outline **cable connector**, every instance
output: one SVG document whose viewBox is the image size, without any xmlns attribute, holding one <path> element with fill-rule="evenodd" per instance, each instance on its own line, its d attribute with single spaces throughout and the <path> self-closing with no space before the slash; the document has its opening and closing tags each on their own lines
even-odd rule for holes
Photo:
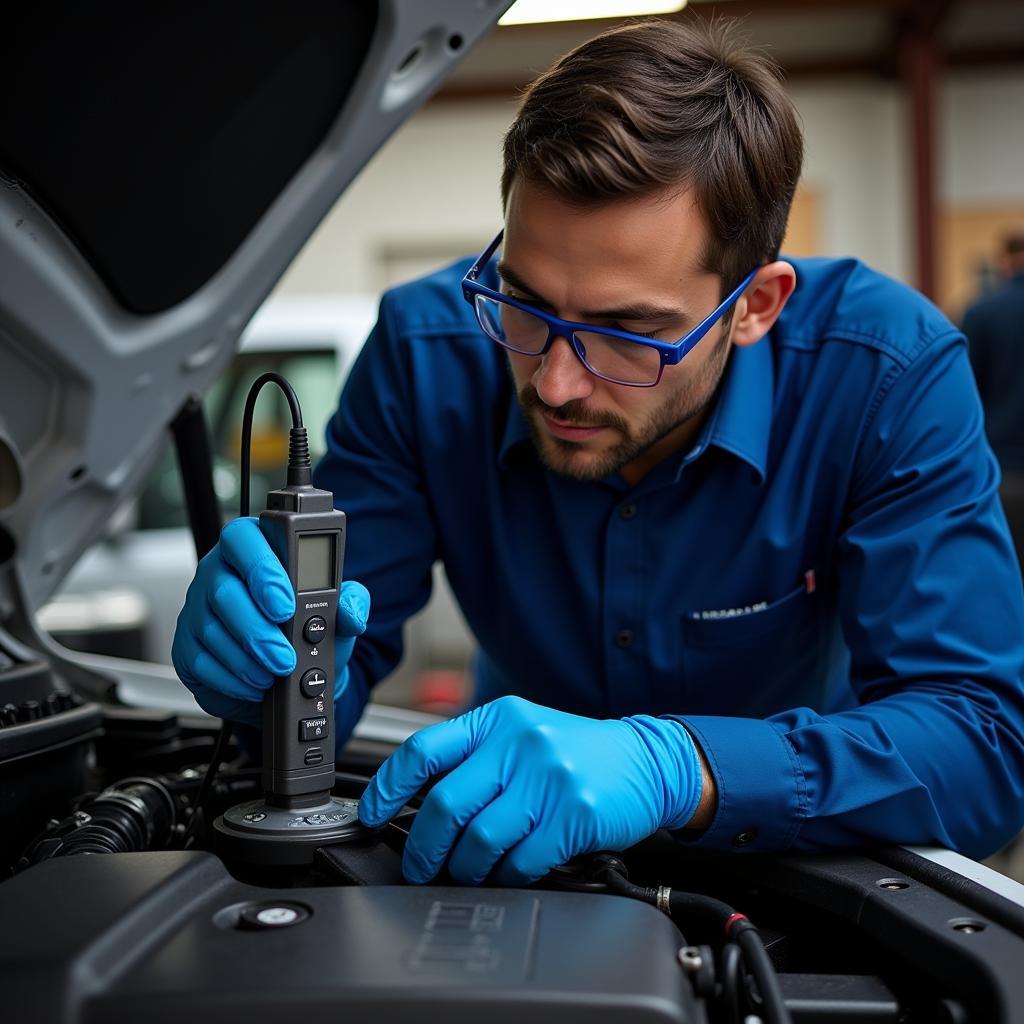
<svg viewBox="0 0 1024 1024">
<path fill-rule="evenodd" d="M 299 486 L 309 486 L 311 482 L 311 463 L 306 429 L 302 426 L 293 426 L 289 433 L 289 454 L 287 472 L 287 483 L 288 487 Z"/>
</svg>

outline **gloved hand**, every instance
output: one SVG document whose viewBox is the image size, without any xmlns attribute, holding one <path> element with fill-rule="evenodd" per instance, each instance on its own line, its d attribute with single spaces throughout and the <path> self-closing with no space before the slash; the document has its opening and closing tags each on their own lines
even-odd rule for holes
<svg viewBox="0 0 1024 1024">
<path fill-rule="evenodd" d="M 551 710 L 516 697 L 505 697 L 413 735 L 380 767 L 359 803 L 362 823 L 375 827 L 390 819 L 431 776 L 450 771 L 428 794 L 414 821 L 405 848 L 402 873 L 409 882 L 425 883 L 439 871 L 449 854 L 448 873 L 465 884 L 481 883 L 497 864 L 494 879 L 499 885 L 526 885 L 579 853 L 629 847 L 662 827 L 681 827 L 692 817 L 700 799 L 702 780 L 699 753 L 683 724 L 641 715 L 618 720 L 595 720 Z"/>
<path fill-rule="evenodd" d="M 224 527 L 217 545 L 200 561 L 179 616 L 171 651 L 174 668 L 204 710 L 220 718 L 261 726 L 263 696 L 277 676 L 290 674 L 296 663 L 296 653 L 277 625 L 295 614 L 294 593 L 287 574 L 253 517 L 235 519 Z M 345 580 L 340 591 L 336 619 L 334 701 L 338 700 L 348 684 L 348 664 L 357 636 L 364 632 L 370 604 L 369 594 L 361 584 Z"/>
</svg>

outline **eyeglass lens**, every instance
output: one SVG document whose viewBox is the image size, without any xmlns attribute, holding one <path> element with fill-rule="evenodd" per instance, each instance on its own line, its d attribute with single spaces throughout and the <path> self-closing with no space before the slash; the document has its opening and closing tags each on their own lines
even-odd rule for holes
<svg viewBox="0 0 1024 1024">
<path fill-rule="evenodd" d="M 588 368 L 601 377 L 624 384 L 650 384 L 658 379 L 661 361 L 658 350 L 623 339 L 588 331 L 575 331 L 574 336 Z M 510 305 L 477 294 L 474 301 L 479 322 L 486 334 L 501 345 L 523 354 L 538 354 L 544 349 L 549 333 L 548 324 L 533 314 Z"/>
</svg>

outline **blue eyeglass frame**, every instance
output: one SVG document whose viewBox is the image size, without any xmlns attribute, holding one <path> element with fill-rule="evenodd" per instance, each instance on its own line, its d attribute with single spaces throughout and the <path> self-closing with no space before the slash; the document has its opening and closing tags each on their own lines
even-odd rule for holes
<svg viewBox="0 0 1024 1024">
<path fill-rule="evenodd" d="M 495 342 L 510 350 L 531 356 L 542 356 L 548 352 L 557 337 L 564 337 L 588 372 L 610 383 L 632 387 L 653 387 L 659 383 L 665 366 L 678 364 L 698 343 L 738 299 L 760 269 L 756 266 L 712 313 L 693 329 L 676 342 L 665 342 L 618 329 L 562 320 L 531 305 L 480 284 L 476 279 L 496 251 L 505 233 L 503 228 L 470 268 L 462 280 L 463 297 L 472 307 L 482 330 L 487 333 L 476 307 L 475 296 L 480 295 L 534 315 L 547 324 L 549 331 L 545 344 L 539 352 L 524 352 L 502 342 Z M 649 383 L 624 382 L 603 376 L 587 364 L 582 345 L 574 335 L 577 330 L 604 335 L 638 344 L 659 351 L 660 361 L 657 378 Z"/>
</svg>

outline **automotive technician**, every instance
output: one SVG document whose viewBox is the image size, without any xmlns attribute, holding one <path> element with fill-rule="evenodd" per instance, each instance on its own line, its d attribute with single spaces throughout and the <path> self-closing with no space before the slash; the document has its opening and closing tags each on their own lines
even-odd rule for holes
<svg viewBox="0 0 1024 1024">
<path fill-rule="evenodd" d="M 315 482 L 334 491 L 351 524 L 346 572 L 372 592 L 348 582 L 339 605 L 335 718 L 339 743 L 352 731 L 373 686 L 400 661 L 402 624 L 428 600 L 432 563 L 439 558 L 479 646 L 474 710 L 413 736 L 380 768 L 360 804 L 364 822 L 380 825 L 440 772 L 412 827 L 402 867 L 409 881 L 427 882 L 445 863 L 456 880 L 522 885 L 581 851 L 630 846 L 661 827 L 698 846 L 732 850 L 822 850 L 873 843 L 934 843 L 982 857 L 1009 841 L 1024 821 L 1024 602 L 1018 569 L 997 494 L 999 480 L 961 334 L 922 296 L 852 260 L 778 259 L 803 149 L 795 112 L 771 64 L 718 29 L 648 21 L 596 37 L 563 58 L 529 90 L 504 145 L 504 230 L 475 262 L 467 261 L 385 293 L 376 325 L 345 386 Z M 256 722 L 264 689 L 295 662 L 275 623 L 293 614 L 291 587 L 253 521 L 237 521 L 200 565 L 179 620 L 173 662 L 204 708 L 216 715 Z"/>
</svg>

